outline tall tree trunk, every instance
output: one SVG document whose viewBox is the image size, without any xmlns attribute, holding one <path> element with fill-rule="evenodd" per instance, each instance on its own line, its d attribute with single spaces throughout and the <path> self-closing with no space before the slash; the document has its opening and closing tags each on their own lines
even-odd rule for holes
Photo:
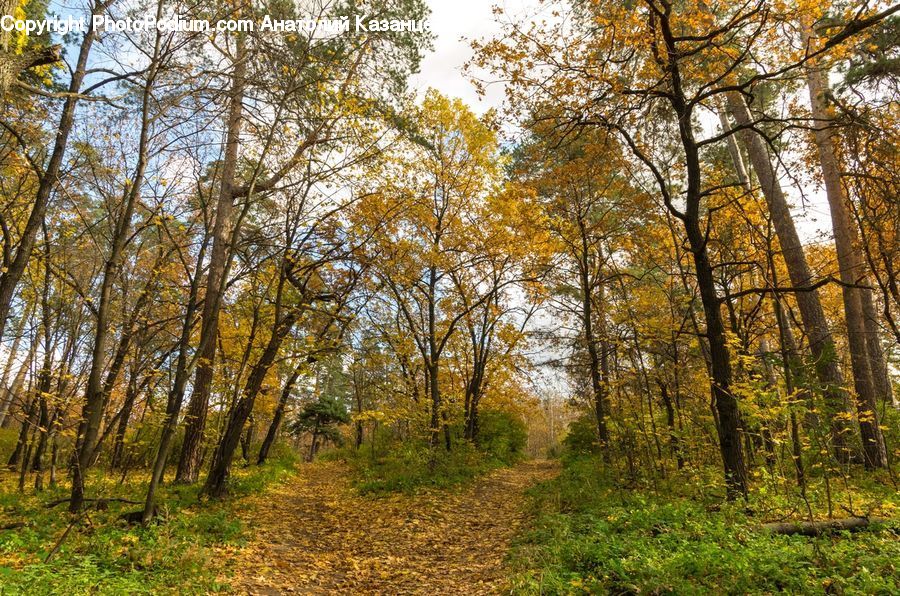
<svg viewBox="0 0 900 596">
<path fill-rule="evenodd" d="M 251 412 L 246 421 L 243 433 L 240 440 L 242 458 L 249 466 L 250 450 L 250 446 L 252 442 L 255 431 L 255 419 L 253 413 Z"/>
<path fill-rule="evenodd" d="M 441 397 L 439 389 L 439 363 L 433 360 L 427 363 L 427 375 L 429 394 L 431 402 L 430 429 L 430 443 L 432 447 L 437 446 L 439 440 L 440 424 Z"/>
<path fill-rule="evenodd" d="M 749 193 L 752 189 L 750 179 L 739 147 L 733 134 L 727 136 L 726 141 L 728 149 L 735 171 L 737 179 L 744 191 Z M 728 133 L 731 129 L 726 110 L 720 108 L 717 110 L 721 127 L 724 133 Z"/>
<path fill-rule="evenodd" d="M 471 387 L 467 392 L 468 403 L 465 418 L 464 438 L 471 441 L 477 441 L 479 432 L 479 407 L 482 391 L 482 383 L 483 373 L 478 373 L 478 379 L 472 379 Z"/>
<path fill-rule="evenodd" d="M 362 447 L 364 436 L 364 431 L 363 422 L 360 418 L 363 411 L 363 398 L 362 383 L 359 378 L 361 372 L 364 376 L 364 371 L 360 372 L 358 363 L 354 363 L 352 371 L 354 399 L 356 411 L 356 419 L 354 422 L 354 447 L 357 451 Z"/>
<path fill-rule="evenodd" d="M 701 204 L 706 193 L 703 187 L 703 172 L 699 146 L 694 133 L 694 105 L 686 97 L 679 60 L 683 57 L 671 19 L 671 12 L 653 12 L 664 44 L 666 97 L 677 120 L 685 170 L 684 207 L 682 212 L 674 203 L 670 184 L 648 156 L 640 148 L 633 137 L 621 128 L 616 128 L 623 134 L 633 153 L 650 167 L 669 212 L 681 221 L 693 260 L 697 284 L 706 321 L 705 336 L 708 342 L 711 397 L 714 415 L 717 419 L 717 429 L 728 498 L 732 499 L 747 494 L 747 474 L 741 442 L 741 428 L 740 413 L 737 400 L 731 392 L 732 371 L 730 354 L 726 339 L 721 310 L 721 303 L 716 289 L 713 269 L 709 256 L 707 231 L 701 225 Z"/>
<path fill-rule="evenodd" d="M 37 424 L 38 404 L 38 399 L 32 395 L 23 410 L 24 415 L 15 447 L 8 460 L 7 465 L 10 470 L 17 470 L 20 464 L 27 467 L 27 458 L 23 458 L 24 452 L 28 437 L 28 433 L 31 427 Z"/>
<path fill-rule="evenodd" d="M 817 290 L 804 290 L 794 293 L 815 366 L 816 375 L 823 388 L 825 401 L 831 423 L 831 439 L 837 459 L 847 462 L 852 452 L 852 427 L 847 417 L 839 415 L 848 412 L 849 400 L 844 388 L 844 380 L 838 364 L 836 348 Z M 792 287 L 801 289 L 810 287 L 814 281 L 814 275 L 808 263 L 785 197 L 763 140 L 757 133 L 748 128 L 744 128 L 738 133 L 747 152 L 765 198 L 770 216 L 777 235 Z M 753 120 L 742 97 L 731 93 L 728 97 L 729 111 L 737 124 L 744 127 L 751 125 Z"/>
<path fill-rule="evenodd" d="M 110 319 L 114 285 L 119 276 L 119 271 L 131 230 L 131 222 L 140 194 L 148 159 L 151 119 L 150 111 L 153 87 L 158 68 L 162 33 L 157 31 L 154 49 L 145 83 L 142 90 L 141 124 L 135 169 L 130 186 L 126 184 L 121 212 L 115 222 L 111 249 L 105 264 L 98 303 L 90 372 L 88 377 L 84 404 L 76 438 L 76 456 L 73 461 L 72 480 L 72 491 L 69 509 L 72 513 L 78 512 L 84 504 L 85 476 L 94 456 L 94 448 L 101 425 L 106 398 L 103 383 L 103 373 L 106 366 L 106 354 L 110 331 Z M 160 0 L 157 10 L 157 19 L 162 17 L 162 3 Z"/>
<path fill-rule="evenodd" d="M 669 394 L 667 384 L 662 381 L 657 381 L 659 385 L 662 399 L 666 413 L 666 420 L 669 437 L 669 442 L 672 453 L 676 458 L 677 469 L 681 471 L 684 467 L 684 459 L 680 443 L 680 440 L 676 426 L 675 411 L 671 397 Z"/>
<path fill-rule="evenodd" d="M 842 292 L 856 396 L 859 423 L 866 466 L 870 468 L 887 467 L 887 452 L 878 419 L 877 398 L 873 379 L 865 318 L 863 293 L 871 291 L 852 286 L 867 284 L 867 277 L 864 262 L 856 245 L 857 233 L 850 216 L 845 194 L 841 184 L 840 169 L 829 125 L 831 121 L 825 99 L 827 88 L 826 76 L 812 60 L 807 65 L 807 79 L 814 129 L 814 140 L 817 147 L 823 181 L 830 210 L 840 276 L 843 283 Z M 805 43 L 809 43 L 812 37 L 811 27 L 804 21 L 801 26 Z"/>
<path fill-rule="evenodd" d="M 594 406 L 595 419 L 601 448 L 605 451 L 610 439 L 606 422 L 607 412 L 606 384 L 603 375 L 601 356 L 597 348 L 597 339 L 594 334 L 593 323 L 593 303 L 590 264 L 590 258 L 587 234 L 584 228 L 583 221 L 579 218 L 579 226 L 581 230 L 581 253 L 579 260 L 579 271 L 582 308 L 581 312 L 583 336 L 588 355 L 589 370 Z"/>
<path fill-rule="evenodd" d="M 13 398 L 13 393 L 8 385 L 9 377 L 18 354 L 18 350 L 23 336 L 25 327 L 31 316 L 33 303 L 29 303 L 23 310 L 22 316 L 17 327 L 12 345 L 9 352 L 6 364 L 3 370 L 2 378 L 0 378 L 0 428 L 3 424 Z"/>
<path fill-rule="evenodd" d="M 168 394 L 159 443 L 153 465 L 141 519 L 143 525 L 147 525 L 153 516 L 155 509 L 155 495 L 159 485 L 162 481 L 175 434 L 183 402 L 186 385 L 190 375 L 189 356 L 190 344 L 198 302 L 202 266 L 209 243 L 209 235 L 204 235 L 198 253 L 194 272 L 190 277 L 190 286 L 177 348 L 178 355 L 175 364 L 174 380 Z"/>
<path fill-rule="evenodd" d="M 253 366 L 241 395 L 231 412 L 225 429 L 216 448 L 207 480 L 204 487 L 204 493 L 214 497 L 221 497 L 225 492 L 235 449 L 238 445 L 244 425 L 250 415 L 265 378 L 277 355 L 283 341 L 290 332 L 300 313 L 299 309 L 293 309 L 277 323 L 259 361 Z"/>
<path fill-rule="evenodd" d="M 428 327 L 427 347 L 428 351 L 425 360 L 428 390 L 431 402 L 430 425 L 430 444 L 434 449 L 439 443 L 441 407 L 442 408 L 439 380 L 439 363 L 440 355 L 438 348 L 436 331 L 437 319 L 436 303 L 437 299 L 437 269 L 436 265 L 431 265 L 429 270 L 428 301 L 427 323 Z M 435 251 L 439 251 L 440 243 L 440 232 L 438 232 L 434 244 Z"/>
<path fill-rule="evenodd" d="M 312 462 L 314 458 L 317 451 L 317 443 L 319 431 L 319 420 L 318 416 L 317 416 L 314 428 L 312 433 L 310 447 L 307 458 L 307 462 Z"/>
<path fill-rule="evenodd" d="M 152 269 L 151 277 L 147 281 L 137 299 L 125 324 L 102 386 L 103 401 L 100 408 L 102 412 L 107 412 L 110 396 L 125 362 L 128 351 L 137 329 L 138 321 L 143 314 L 144 308 L 148 303 L 152 287 L 158 274 L 157 272 L 163 263 L 163 252 L 161 251 Z M 95 442 L 90 460 L 92 466 L 99 458 L 102 445 L 111 429 L 109 426 Z M 129 384 L 126 393 L 126 400 L 127 410 L 124 424 L 127 425 L 127 416 L 130 416 L 131 408 L 140 390 L 137 386 L 133 387 Z M 117 467 L 116 455 L 114 451 L 112 467 Z M 122 425 L 123 412 L 119 411 L 119 424 Z M 149 381 L 149 377 L 142 385 L 146 385 Z"/>
<path fill-rule="evenodd" d="M 450 452 L 452 448 L 452 444 L 450 428 L 449 423 L 449 419 L 446 409 L 442 413 L 442 422 L 443 420 L 442 428 L 444 436 L 445 451 Z"/>
<path fill-rule="evenodd" d="M 484 390 L 484 384 L 490 345 L 490 338 L 485 336 L 481 344 L 477 340 L 473 342 L 473 355 L 472 374 L 466 386 L 465 395 L 465 413 L 464 438 L 471 441 L 477 441 L 479 430 L 479 406 Z M 484 333 L 492 333 L 485 329 Z"/>
<path fill-rule="evenodd" d="M 687 238 L 694 263 L 698 287 L 706 321 L 706 337 L 709 343 L 709 349 L 713 406 L 718 419 L 717 427 L 728 497 L 733 498 L 747 494 L 747 478 L 741 441 L 741 427 L 740 414 L 737 400 L 731 392 L 732 371 L 730 353 L 726 341 L 720 302 L 716 289 L 712 265 L 709 259 L 707 236 L 700 224 L 700 208 L 703 195 L 701 162 L 699 148 L 694 136 L 692 107 L 686 102 L 681 83 L 681 75 L 676 58 L 678 54 L 668 20 L 662 22 L 666 44 L 671 57 L 669 67 L 672 89 L 669 100 L 678 118 L 679 134 L 684 153 L 686 170 L 685 209 L 680 216 Z M 672 209 L 671 198 L 667 193 L 670 211 Z"/>
<path fill-rule="evenodd" d="M 773 298 L 773 304 L 779 336 L 779 346 L 782 363 L 786 395 L 790 398 L 794 393 L 795 389 L 794 382 L 794 361 L 796 349 L 791 331 L 788 325 L 780 297 L 776 295 Z M 800 435 L 800 428 L 795 409 L 792 404 L 788 404 L 791 436 L 792 442 L 792 457 L 794 461 L 798 486 L 804 491 L 806 487 L 805 474 L 802 457 L 802 443 Z M 777 272 L 774 265 L 774 259 L 770 251 L 768 264 L 774 284 L 777 285 Z"/>
<path fill-rule="evenodd" d="M 24 385 L 25 377 L 30 367 L 36 351 L 39 339 L 35 336 L 30 344 L 29 350 L 10 386 L 6 391 L 7 395 L 3 410 L 0 416 L 0 428 L 7 428 L 11 422 L 12 418 L 9 413 L 14 401 L 21 391 Z"/>
<path fill-rule="evenodd" d="M 154 515 L 155 505 L 155 494 L 162 480 L 175 433 L 190 372 L 188 364 L 191 334 L 194 327 L 194 319 L 196 311 L 200 281 L 200 269 L 208 244 L 208 236 L 201 245 L 197 260 L 197 267 L 192 279 L 180 336 L 173 384 L 167 396 L 165 415 L 160 436 L 159 444 L 152 468 L 151 475 L 142 515 L 142 522 L 145 526 Z"/>
<path fill-rule="evenodd" d="M 258 466 L 264 464 L 268 457 L 271 448 L 277 436 L 294 386 L 300 375 L 299 364 L 294 370 L 288 379 L 282 391 L 271 422 L 265 437 L 261 445 L 257 461 Z"/>
<path fill-rule="evenodd" d="M 867 347 L 874 388 L 879 399 L 888 404 L 894 404 L 894 397 L 884 352 L 880 340 L 881 330 L 874 302 L 873 290 L 861 291 L 863 312 L 865 316 L 865 325 L 867 337 Z"/>
<path fill-rule="evenodd" d="M 35 481 L 35 490 L 43 490 L 44 455 L 47 447 L 51 424 L 48 397 L 52 381 L 51 367 L 52 363 L 52 351 L 48 349 L 45 354 L 42 368 L 39 375 L 35 398 L 38 402 L 38 411 L 36 431 L 37 437 L 37 444 L 30 463 L 31 470 L 37 473 Z M 22 464 L 28 466 L 28 461 Z"/>
<path fill-rule="evenodd" d="M 0 275 L 0 337 L 3 336 L 16 287 L 24 272 L 31 257 L 37 234 L 44 222 L 44 218 L 52 191 L 56 187 L 73 124 L 80 91 L 87 70 L 88 58 L 96 35 L 92 25 L 93 18 L 90 17 L 87 30 L 81 44 L 78 57 L 69 83 L 67 96 L 63 106 L 56 132 L 54 144 L 47 166 L 40 179 L 34 202 L 21 235 L 15 255 L 8 267 Z M 93 5 L 91 17 L 102 13 L 105 8 L 105 3 L 99 2 Z"/>
<path fill-rule="evenodd" d="M 746 472 L 740 436 L 741 423 L 737 400 L 731 392 L 731 360 L 726 342 L 719 301 L 715 288 L 712 266 L 709 261 L 706 241 L 698 221 L 689 215 L 684 222 L 694 260 L 698 286 L 706 320 L 706 336 L 709 341 L 712 375 L 712 393 L 715 410 L 718 416 L 718 435 L 729 497 L 745 495 L 747 491 Z"/>
<path fill-rule="evenodd" d="M 119 468 L 124 464 L 125 444 L 125 438 L 135 402 L 138 394 L 137 372 L 135 371 L 130 377 L 123 404 L 120 413 L 113 444 L 113 451 L 110 463 L 110 467 L 115 468 Z"/>
<path fill-rule="evenodd" d="M 185 434 L 176 475 L 176 482 L 193 483 L 198 479 L 201 460 L 201 449 L 215 364 L 219 312 L 221 307 L 221 296 L 225 283 L 224 278 L 228 256 L 234 196 L 234 186 L 242 121 L 246 68 L 245 40 L 240 34 L 237 39 L 234 68 L 230 93 L 224 156 L 220 174 L 221 178 L 213 235 L 213 242 L 205 291 L 201 323 L 200 344 L 198 350 L 200 356 L 185 422 Z"/>
</svg>

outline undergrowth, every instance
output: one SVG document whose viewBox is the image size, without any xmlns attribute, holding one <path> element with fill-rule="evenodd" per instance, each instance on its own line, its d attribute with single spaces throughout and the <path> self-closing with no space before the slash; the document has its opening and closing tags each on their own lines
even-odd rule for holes
<svg viewBox="0 0 900 596">
<path fill-rule="evenodd" d="M 426 444 L 403 443 L 393 447 L 388 451 L 373 458 L 366 450 L 344 449 L 331 456 L 344 458 L 350 465 L 356 487 L 362 494 L 380 494 L 392 492 L 410 493 L 423 488 L 446 488 L 464 483 L 488 471 L 508 464 L 498 459 L 487 456 L 467 443 L 459 443 L 449 452 L 441 448 L 431 448 Z"/>
<path fill-rule="evenodd" d="M 514 594 L 724 594 L 771 593 L 900 594 L 900 524 L 895 520 L 900 499 L 886 477 L 879 481 L 855 476 L 831 483 L 832 501 L 856 513 L 893 518 L 889 523 L 855 533 L 844 532 L 815 538 L 772 535 L 761 528 L 763 522 L 805 518 L 810 511 L 787 486 L 760 476 L 747 502 L 724 503 L 717 481 L 718 469 L 695 471 L 692 475 L 671 473 L 667 479 L 625 483 L 596 457 L 573 457 L 558 477 L 530 490 L 530 502 L 536 520 L 530 530 L 521 537 L 512 554 Z M 816 519 L 827 515 L 822 478 L 810 480 L 810 506 Z"/>
<path fill-rule="evenodd" d="M 356 488 L 363 494 L 381 494 L 393 492 L 411 493 L 424 488 L 447 488 L 465 483 L 493 469 L 514 464 L 523 458 L 526 441 L 525 425 L 516 417 L 505 412 L 487 410 L 480 415 L 480 429 L 476 443 L 459 439 L 459 429 L 452 429 L 451 449 L 447 451 L 443 442 L 433 448 L 424 440 L 398 440 L 387 435 L 359 447 L 345 447 L 323 455 L 328 458 L 341 458 L 350 464 Z"/>
</svg>

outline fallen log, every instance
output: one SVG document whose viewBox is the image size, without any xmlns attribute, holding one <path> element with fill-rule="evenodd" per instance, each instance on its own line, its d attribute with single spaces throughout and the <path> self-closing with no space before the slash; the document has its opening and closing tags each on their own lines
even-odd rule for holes
<svg viewBox="0 0 900 596">
<path fill-rule="evenodd" d="M 121 498 L 111 498 L 99 498 L 95 499 L 91 498 L 86 498 L 82 500 L 86 503 L 95 503 L 95 509 L 104 509 L 108 507 L 108 503 L 113 502 L 138 505 L 142 502 Z M 45 508 L 53 508 L 61 504 L 70 502 L 72 498 L 63 498 L 47 503 Z"/>
<path fill-rule="evenodd" d="M 0 526 L 0 531 L 10 530 L 14 529 L 18 529 L 26 526 L 26 522 L 15 522 L 13 523 L 7 524 Z"/>
<path fill-rule="evenodd" d="M 839 531 L 857 531 L 865 529 L 874 523 L 885 523 L 890 520 L 879 518 L 856 517 L 818 521 L 786 522 L 779 522 L 763 524 L 764 529 L 774 534 L 787 535 L 817 536 L 825 533 Z"/>
</svg>

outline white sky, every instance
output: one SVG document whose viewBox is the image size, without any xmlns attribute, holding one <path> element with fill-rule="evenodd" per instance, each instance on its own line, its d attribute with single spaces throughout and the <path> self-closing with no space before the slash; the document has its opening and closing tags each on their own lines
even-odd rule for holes
<svg viewBox="0 0 900 596">
<path fill-rule="evenodd" d="M 434 51 L 427 55 L 421 66 L 421 72 L 412 78 L 411 85 L 423 92 L 430 86 L 446 95 L 464 100 L 479 115 L 492 107 L 498 107 L 502 100 L 502 89 L 498 86 L 490 86 L 484 99 L 478 97 L 474 87 L 462 73 L 463 66 L 472 56 L 471 40 L 489 38 L 500 32 L 500 27 L 493 12 L 493 7 L 500 5 L 508 15 L 523 15 L 537 4 L 537 0 L 428 0 L 432 13 L 430 19 L 432 30 L 435 34 Z"/>
</svg>

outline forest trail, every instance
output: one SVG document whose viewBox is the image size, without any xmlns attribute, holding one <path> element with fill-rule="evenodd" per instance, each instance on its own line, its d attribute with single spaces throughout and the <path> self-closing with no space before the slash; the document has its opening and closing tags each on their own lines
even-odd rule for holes
<svg viewBox="0 0 900 596">
<path fill-rule="evenodd" d="M 500 592 L 504 582 L 503 562 L 513 536 L 525 520 L 524 491 L 529 487 L 558 473 L 555 462 L 531 461 L 489 473 L 461 489 L 379 497 L 359 496 L 350 485 L 347 467 L 335 462 L 319 462 L 301 467 L 297 475 L 285 483 L 254 498 L 243 522 L 255 530 L 254 540 L 234 554 L 232 586 L 238 593 L 265 594 L 295 593 L 310 594 L 487 594 Z"/>
</svg>

